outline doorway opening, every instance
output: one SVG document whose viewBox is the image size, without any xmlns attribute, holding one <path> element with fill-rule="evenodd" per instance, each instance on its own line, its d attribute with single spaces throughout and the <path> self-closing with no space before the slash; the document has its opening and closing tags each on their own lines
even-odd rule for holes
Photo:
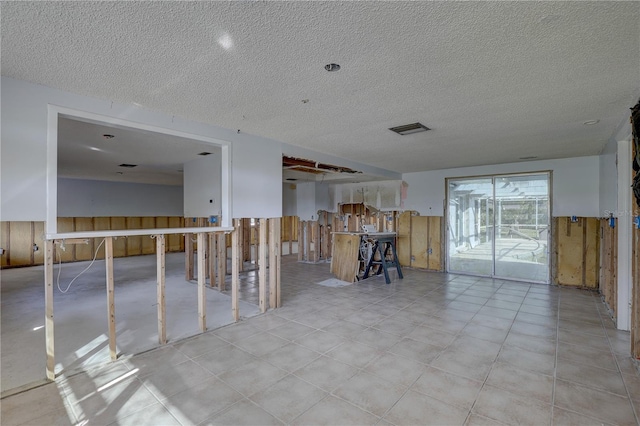
<svg viewBox="0 0 640 426">
<path fill-rule="evenodd" d="M 447 271 L 451 272 L 548 284 L 550 279 L 549 248 L 550 236 L 550 172 L 535 173 L 447 179 Z"/>
</svg>

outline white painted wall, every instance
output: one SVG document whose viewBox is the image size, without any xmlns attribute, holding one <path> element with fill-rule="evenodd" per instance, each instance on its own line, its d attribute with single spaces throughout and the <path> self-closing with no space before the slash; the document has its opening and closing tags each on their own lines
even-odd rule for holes
<svg viewBox="0 0 640 426">
<path fill-rule="evenodd" d="M 94 217 L 117 216 L 183 216 L 183 187 L 177 186 L 141 184 L 77 179 L 58 178 L 58 216 L 63 217 Z"/>
<path fill-rule="evenodd" d="M 282 192 L 283 194 L 283 216 L 297 216 L 297 185 L 292 183 L 284 183 Z"/>
<path fill-rule="evenodd" d="M 330 199 L 329 193 L 329 189 L 330 185 L 325 183 L 316 182 L 315 187 L 315 195 L 316 213 L 320 210 L 332 212 L 336 211 L 331 204 Z"/>
<path fill-rule="evenodd" d="M 250 135 L 239 133 L 233 141 L 233 218 L 270 218 L 282 216 L 282 158 L 281 143 L 274 141 Z"/>
<path fill-rule="evenodd" d="M 191 161 L 183 165 L 184 199 L 184 217 L 200 217 L 219 216 L 222 214 L 221 207 L 221 151 L 217 150 L 212 150 L 212 154 Z"/>
<path fill-rule="evenodd" d="M 282 152 L 281 143 L 267 138 L 239 133 L 232 130 L 186 120 L 143 109 L 132 104 L 127 105 L 100 99 L 86 97 L 43 86 L 9 78 L 1 77 L 1 104 L 0 189 L 1 193 L 0 218 L 6 220 L 39 221 L 45 220 L 47 192 L 54 197 L 56 188 L 47 189 L 47 147 L 48 105 L 52 105 L 137 123 L 214 139 L 232 147 L 232 174 L 231 199 L 234 217 L 275 217 L 281 215 L 282 207 L 281 160 Z"/>
<path fill-rule="evenodd" d="M 305 182 L 297 184 L 296 195 L 297 193 L 297 214 L 300 220 L 317 220 L 316 195 L 316 189 L 315 182 Z"/>
<path fill-rule="evenodd" d="M 612 140 L 607 144 L 599 157 L 599 207 L 600 217 L 608 217 L 610 212 L 617 218 L 618 212 L 617 163 L 617 151 L 618 147 L 617 142 Z"/>
<path fill-rule="evenodd" d="M 552 209 L 553 216 L 569 216 L 600 217 L 600 210 L 599 191 L 600 187 L 599 176 L 600 161 L 598 156 L 585 157 L 513 163 L 485 166 L 439 170 L 404 174 L 403 179 L 408 185 L 407 199 L 404 204 L 406 210 L 417 210 L 421 215 L 434 216 L 444 216 L 445 184 L 445 178 L 542 171 L 552 170 L 552 194 L 553 198 Z"/>
</svg>

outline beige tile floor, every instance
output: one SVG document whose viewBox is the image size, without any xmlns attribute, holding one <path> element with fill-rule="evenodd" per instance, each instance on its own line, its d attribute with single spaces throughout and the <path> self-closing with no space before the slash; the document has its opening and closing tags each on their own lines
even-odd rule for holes
<svg viewBox="0 0 640 426">
<path fill-rule="evenodd" d="M 328 265 L 298 264 L 293 257 L 283 257 L 283 307 L 233 325 L 70 377 L 60 377 L 57 382 L 3 399 L 1 425 L 113 424 L 122 425 L 294 424 L 367 425 L 557 424 L 562 425 L 638 424 L 640 405 L 640 378 L 629 355 L 629 333 L 616 331 L 597 293 L 489 279 L 405 270 L 405 279 L 386 284 L 379 277 L 347 287 L 329 288 L 314 284 L 329 277 Z M 248 297 L 256 292 L 249 284 L 241 289 Z"/>
</svg>

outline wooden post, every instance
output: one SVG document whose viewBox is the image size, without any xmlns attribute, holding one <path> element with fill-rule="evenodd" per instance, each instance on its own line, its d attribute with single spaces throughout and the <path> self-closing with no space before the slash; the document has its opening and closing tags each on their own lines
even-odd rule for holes
<svg viewBox="0 0 640 426">
<path fill-rule="evenodd" d="M 291 222 L 290 224 L 289 241 L 289 255 L 293 254 L 292 253 L 293 245 L 293 237 L 295 221 L 295 216 L 291 216 L 290 218 Z"/>
<path fill-rule="evenodd" d="M 320 234 L 319 221 L 315 221 L 314 223 L 313 221 L 313 231 L 312 235 L 314 236 L 314 252 L 313 261 L 317 263 L 319 260 L 321 248 L 321 241 Z"/>
<path fill-rule="evenodd" d="M 210 287 L 215 287 L 216 279 L 216 237 L 214 233 L 208 233 L 208 245 L 207 256 L 208 274 L 210 282 Z"/>
<path fill-rule="evenodd" d="M 232 234 L 232 296 L 231 294 L 232 302 L 232 314 L 234 321 L 238 321 L 239 317 L 238 295 L 239 277 L 239 272 L 241 260 L 240 258 L 241 254 L 239 245 L 240 241 L 239 235 L 241 227 L 241 219 L 234 219 L 234 230 Z"/>
<path fill-rule="evenodd" d="M 111 360 L 117 360 L 116 335 L 115 308 L 114 286 L 113 263 L 113 237 L 105 237 L 105 256 L 106 278 L 107 295 L 108 315 L 109 344 L 109 348 Z"/>
<path fill-rule="evenodd" d="M 218 242 L 217 243 L 217 260 L 218 264 L 217 268 L 218 274 L 218 287 L 220 291 L 224 291 L 226 288 L 225 282 L 226 270 L 227 256 L 226 239 L 226 235 L 222 232 L 217 235 Z"/>
<path fill-rule="evenodd" d="M 194 265 L 193 261 L 194 253 L 193 248 L 193 244 L 191 239 L 193 234 L 187 232 L 185 235 L 185 278 L 188 282 L 194 279 L 194 273 L 193 269 Z"/>
<path fill-rule="evenodd" d="M 304 222 L 300 220 L 298 222 L 297 249 L 298 251 L 298 260 L 299 262 L 303 260 L 304 258 L 304 231 L 303 233 L 304 226 Z"/>
<path fill-rule="evenodd" d="M 205 255 L 206 251 L 205 244 L 205 233 L 199 232 L 197 235 L 197 255 L 198 259 L 197 264 L 198 299 L 198 310 L 199 324 L 201 332 L 206 332 L 206 290 L 205 286 L 206 282 L 206 268 Z"/>
<path fill-rule="evenodd" d="M 158 333 L 159 344 L 166 344 L 166 318 L 165 283 L 165 235 L 156 235 L 157 274 L 157 299 Z"/>
<path fill-rule="evenodd" d="M 307 261 L 311 261 L 311 242 L 313 234 L 312 231 L 312 221 L 306 221 L 305 242 L 305 260 Z"/>
<path fill-rule="evenodd" d="M 280 269 L 281 259 L 279 253 L 279 247 L 281 243 L 280 232 L 280 218 L 269 219 L 269 275 L 270 303 L 270 308 L 277 308 L 281 306 L 280 281 Z"/>
<path fill-rule="evenodd" d="M 55 380 L 55 362 L 54 339 L 54 325 L 53 302 L 53 290 L 54 276 L 53 272 L 54 254 L 54 242 L 51 240 L 46 240 L 45 243 L 45 334 L 46 354 L 47 358 L 46 363 L 46 375 L 48 380 Z"/>
<path fill-rule="evenodd" d="M 267 272 L 267 219 L 261 218 L 259 221 L 259 306 L 262 313 L 266 312 L 267 308 L 266 303 Z"/>
</svg>

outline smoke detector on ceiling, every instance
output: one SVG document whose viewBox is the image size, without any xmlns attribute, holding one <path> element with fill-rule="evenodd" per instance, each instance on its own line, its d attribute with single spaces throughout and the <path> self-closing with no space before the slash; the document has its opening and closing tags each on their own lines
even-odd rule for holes
<svg viewBox="0 0 640 426">
<path fill-rule="evenodd" d="M 407 135 L 427 131 L 431 129 L 418 122 L 394 127 L 388 129 L 401 135 Z"/>
<path fill-rule="evenodd" d="M 335 63 L 332 63 L 325 65 L 324 69 L 330 72 L 334 72 L 340 70 L 340 65 Z"/>
</svg>

